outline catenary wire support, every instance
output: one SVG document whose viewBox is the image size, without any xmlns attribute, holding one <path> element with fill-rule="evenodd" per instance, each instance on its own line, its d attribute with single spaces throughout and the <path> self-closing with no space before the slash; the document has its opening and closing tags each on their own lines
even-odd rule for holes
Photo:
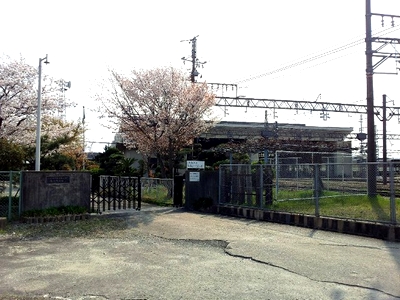
<svg viewBox="0 0 400 300">
<path fill-rule="evenodd" d="M 366 45 L 366 62 L 367 100 L 367 161 L 372 163 L 368 165 L 368 196 L 374 196 L 377 194 L 376 189 L 377 185 L 376 180 L 376 172 L 377 174 L 376 165 L 372 162 L 376 162 L 376 151 L 375 128 L 374 121 L 375 113 L 374 109 L 373 82 L 373 74 L 393 74 L 391 73 L 379 73 L 374 71 L 387 60 L 391 58 L 395 58 L 396 54 L 392 52 L 383 52 L 383 49 L 390 43 L 400 43 L 400 39 L 396 38 L 392 38 L 384 37 L 386 38 L 372 36 L 372 17 L 377 16 L 381 18 L 381 23 L 384 27 L 384 18 L 391 18 L 392 22 L 392 27 L 394 27 L 394 19 L 400 18 L 400 16 L 387 14 L 371 13 L 371 0 L 366 0 L 366 37 L 365 41 Z M 381 44 L 378 48 L 373 49 L 373 44 Z M 373 62 L 373 58 L 378 58 L 379 60 L 375 63 Z"/>
<path fill-rule="evenodd" d="M 192 67 L 190 75 L 190 79 L 192 83 L 195 83 L 196 81 L 196 77 L 200 75 L 199 74 L 197 70 L 198 67 L 202 66 L 207 62 L 200 62 L 197 57 L 197 37 L 199 36 L 195 36 L 195 37 L 189 40 L 183 40 L 180 42 L 188 41 L 191 45 L 192 43 L 192 49 L 191 58 L 182 57 L 181 59 L 182 59 L 185 64 L 186 61 L 190 62 Z"/>
</svg>

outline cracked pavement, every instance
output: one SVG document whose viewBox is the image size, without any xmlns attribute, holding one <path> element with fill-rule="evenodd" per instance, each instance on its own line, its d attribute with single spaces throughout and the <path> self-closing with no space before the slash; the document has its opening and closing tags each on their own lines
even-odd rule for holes
<svg viewBox="0 0 400 300">
<path fill-rule="evenodd" d="M 72 299 L 377 299 L 400 299 L 400 244 L 374 239 L 244 219 L 190 212 L 176 208 L 166 208 L 144 205 L 141 211 L 120 211 L 107 213 L 100 216 L 117 218 L 129 223 L 129 228 L 112 236 L 101 238 L 54 238 L 21 241 L 0 239 L 0 295 L 17 295 L 21 297 L 14 299 Z"/>
</svg>

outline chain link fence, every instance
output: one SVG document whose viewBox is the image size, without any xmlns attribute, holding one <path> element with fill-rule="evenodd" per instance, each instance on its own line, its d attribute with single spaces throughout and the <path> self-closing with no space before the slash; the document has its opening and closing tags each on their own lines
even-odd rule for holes
<svg viewBox="0 0 400 300">
<path fill-rule="evenodd" d="M 219 190 L 219 204 L 226 204 L 261 208 L 272 203 L 273 197 L 273 166 L 269 165 L 248 165 L 244 164 L 234 165 L 225 165 L 227 164 L 219 166 L 219 177 L 220 181 Z"/>
<path fill-rule="evenodd" d="M 10 220 L 11 219 L 19 217 L 21 213 L 21 198 L 20 200 L 21 192 L 21 173 L 16 171 L 0 171 L 0 217 L 5 217 Z"/>
<path fill-rule="evenodd" d="M 295 160 L 290 163 L 279 163 L 267 165 L 220 165 L 220 205 L 234 205 L 246 207 L 254 207 L 263 209 L 311 215 L 364 220 L 376 222 L 387 222 L 398 225 L 400 218 L 400 171 L 396 163 L 333 163 L 328 162 L 319 164 L 299 163 Z"/>
</svg>

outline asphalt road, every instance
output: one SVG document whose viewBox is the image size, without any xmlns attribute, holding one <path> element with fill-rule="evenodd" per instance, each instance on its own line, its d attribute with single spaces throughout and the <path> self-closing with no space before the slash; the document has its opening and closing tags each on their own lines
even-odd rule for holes
<svg viewBox="0 0 400 300">
<path fill-rule="evenodd" d="M 23 300 L 22 296 L 52 299 L 400 299 L 400 244 L 373 239 L 257 221 L 190 212 L 175 208 L 160 208 L 144 205 L 141 211 L 121 212 L 106 214 L 101 217 L 117 217 L 129 224 L 129 228 L 103 238 L 52 238 L 37 240 L 17 240 L 0 236 L 0 295 L 20 295 Z"/>
</svg>

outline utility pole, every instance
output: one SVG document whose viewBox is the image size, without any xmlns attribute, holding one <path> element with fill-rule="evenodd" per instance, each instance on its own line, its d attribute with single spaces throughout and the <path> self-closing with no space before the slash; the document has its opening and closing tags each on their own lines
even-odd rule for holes
<svg viewBox="0 0 400 300">
<path fill-rule="evenodd" d="M 387 96 L 385 93 L 382 98 L 383 106 L 383 112 L 382 117 L 378 114 L 377 116 L 379 120 L 383 122 L 383 126 L 382 131 L 383 129 L 382 138 L 383 144 L 382 148 L 383 154 L 383 177 L 382 175 L 383 180 L 383 184 L 386 185 L 387 183 L 387 128 L 387 121 L 389 121 L 393 116 L 392 112 L 391 114 L 390 112 L 388 117 L 386 111 L 387 100 Z"/>
<path fill-rule="evenodd" d="M 198 67 L 203 65 L 207 62 L 200 62 L 197 57 L 197 37 L 199 36 L 195 36 L 195 37 L 189 40 L 183 40 L 180 42 L 187 41 L 192 44 L 192 52 L 190 60 L 189 58 L 182 57 L 181 59 L 185 62 L 186 61 L 190 62 L 192 67 L 190 75 L 190 79 L 192 83 L 195 83 L 196 82 L 196 78 L 199 74 L 197 70 Z"/>
<path fill-rule="evenodd" d="M 41 145 L 41 92 L 42 94 L 41 87 L 42 63 L 43 60 L 45 64 L 49 64 L 48 60 L 48 56 L 47 53 L 45 58 L 39 58 L 38 77 L 38 86 L 37 109 L 36 140 L 35 162 L 35 171 L 40 171 L 40 165 Z"/>
<path fill-rule="evenodd" d="M 387 160 L 387 156 L 386 131 L 386 124 L 387 120 L 386 113 L 386 96 L 384 93 L 383 98 L 383 122 L 383 184 L 386 185 L 387 183 L 387 164 L 386 166 Z"/>
<path fill-rule="evenodd" d="M 367 178 L 368 186 L 368 195 L 372 196 L 376 195 L 376 165 L 373 163 L 376 162 L 376 147 L 374 127 L 374 109 L 373 86 L 373 76 L 372 53 L 372 37 L 371 14 L 371 0 L 366 0 L 366 69 L 367 91 L 367 162 L 372 163 L 368 165 L 368 174 Z"/>
<path fill-rule="evenodd" d="M 382 18 L 382 25 L 384 25 L 384 18 L 388 17 L 391 18 L 391 25 L 394 26 L 394 18 L 400 18 L 400 16 L 385 14 L 371 13 L 371 0 L 366 0 L 366 69 L 367 91 L 367 160 L 370 164 L 368 166 L 368 196 L 374 196 L 377 194 L 376 189 L 376 182 L 377 168 L 375 163 L 376 161 L 376 146 L 375 137 L 374 114 L 373 75 L 375 69 L 389 58 L 397 58 L 397 53 L 384 52 L 380 51 L 386 46 L 390 44 L 400 44 L 400 39 L 396 38 L 388 38 L 372 37 L 372 27 L 371 22 L 372 16 L 378 16 Z M 383 44 L 376 49 L 373 50 L 372 43 L 378 43 Z M 381 59 L 375 64 L 373 64 L 373 57 L 377 57 Z M 396 73 L 379 73 L 375 72 L 375 74 L 398 74 Z"/>
<path fill-rule="evenodd" d="M 83 135 L 83 154 L 82 169 L 85 170 L 85 106 L 83 106 L 83 114 L 82 119 Z"/>
</svg>

